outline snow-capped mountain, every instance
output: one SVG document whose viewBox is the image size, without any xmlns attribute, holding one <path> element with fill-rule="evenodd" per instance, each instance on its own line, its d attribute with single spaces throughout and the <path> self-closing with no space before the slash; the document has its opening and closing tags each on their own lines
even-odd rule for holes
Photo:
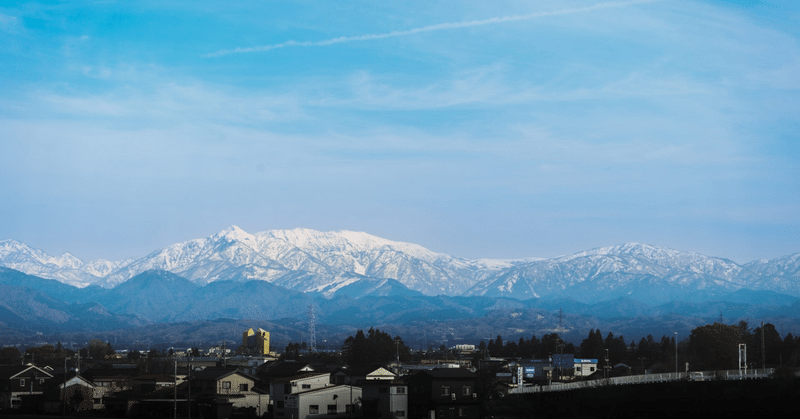
<svg viewBox="0 0 800 419">
<path fill-rule="evenodd" d="M 761 276 L 761 289 L 768 289 L 773 291 L 795 295 L 793 291 L 800 281 L 800 253 L 798 253 L 771 260 L 761 260 L 750 262 L 744 266 Z"/>
<path fill-rule="evenodd" d="M 221 280 L 264 280 L 290 289 L 322 292 L 344 286 L 361 278 L 394 279 L 411 289 L 434 295 L 439 294 L 458 295 L 474 284 L 481 275 L 495 271 L 497 266 L 510 267 L 513 262 L 470 261 L 431 251 L 419 245 L 387 240 L 364 233 L 348 231 L 334 232 L 321 232 L 309 229 L 275 230 L 249 234 L 238 227 L 233 226 L 210 237 L 179 243 L 160 249 L 117 270 L 103 279 L 102 284 L 107 287 L 114 286 L 142 272 L 149 270 L 165 270 L 185 277 L 195 282 L 203 284 Z"/>
<path fill-rule="evenodd" d="M 726 259 L 635 243 L 599 248 L 550 259 L 502 260 L 467 260 L 432 251 L 416 244 L 392 241 L 364 233 L 351 231 L 323 232 L 308 229 L 274 230 L 252 234 L 233 226 L 211 236 L 170 245 L 139 259 L 118 262 L 100 261 L 86 263 L 67 253 L 57 258 L 13 240 L 0 241 L 0 265 L 27 273 L 81 287 L 95 284 L 111 289 L 146 271 L 167 271 L 200 285 L 223 281 L 243 282 L 258 280 L 296 291 L 321 293 L 329 297 L 341 291 L 373 286 L 381 280 L 393 280 L 411 290 L 429 295 L 510 297 L 520 299 L 543 297 L 568 297 L 581 301 L 595 301 L 623 296 L 662 301 L 676 298 L 704 299 L 741 289 L 768 290 L 800 296 L 800 254 L 769 261 L 756 261 L 742 266 Z"/>
<path fill-rule="evenodd" d="M 54 279 L 73 286 L 81 288 L 100 281 L 104 277 L 120 267 L 132 261 L 130 260 L 115 262 L 104 260 L 98 260 L 87 264 L 69 253 L 65 253 L 59 257 L 50 256 L 41 250 L 32 248 L 23 243 L 13 240 L 2 240 L 0 244 L 0 266 L 11 268 L 28 274 L 50 279 Z"/>
<path fill-rule="evenodd" d="M 478 283 L 465 294 L 470 295 L 515 297 L 521 299 L 545 297 L 567 297 L 582 301 L 594 301 L 621 296 L 629 296 L 658 301 L 668 301 L 676 298 L 700 300 L 741 289 L 772 290 L 800 296 L 800 282 L 796 279 L 770 280 L 747 266 L 742 266 L 726 259 L 635 243 L 630 243 L 618 246 L 599 248 L 560 257 L 519 265 L 505 269 L 489 280 Z M 774 262 L 764 262 L 766 266 L 773 266 Z"/>
<path fill-rule="evenodd" d="M 18 242 L 8 241 L 0 258 L 0 264 L 30 274 L 61 281 L 79 287 L 95 284 L 112 288 L 145 271 L 162 270 L 176 274 L 202 285 L 221 280 L 247 281 L 262 280 L 287 288 L 306 292 L 311 291 L 332 294 L 337 290 L 365 278 L 392 279 L 411 289 L 432 295 L 442 294 L 459 295 L 478 281 L 518 262 L 488 260 L 470 261 L 435 252 L 415 244 L 393 241 L 363 233 L 350 231 L 322 232 L 308 229 L 274 230 L 250 234 L 238 227 L 233 226 L 209 237 L 170 245 L 139 259 L 119 262 L 99 261 L 85 263 L 71 255 L 55 258 Z"/>
</svg>

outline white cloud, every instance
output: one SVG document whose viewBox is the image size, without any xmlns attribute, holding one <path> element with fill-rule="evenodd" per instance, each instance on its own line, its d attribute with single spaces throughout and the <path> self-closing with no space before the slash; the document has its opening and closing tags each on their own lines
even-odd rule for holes
<svg viewBox="0 0 800 419">
<path fill-rule="evenodd" d="M 401 30 L 382 33 L 368 34 L 353 36 L 343 36 L 320 41 L 300 41 L 290 40 L 282 43 L 252 47 L 241 47 L 213 52 L 206 55 L 208 57 L 217 57 L 232 54 L 270 51 L 276 49 L 291 47 L 315 47 L 332 45 L 342 43 L 374 40 L 412 35 L 422 33 L 498 24 L 536 19 L 546 17 L 584 13 L 604 9 L 626 7 L 655 2 L 664 0 L 635 0 L 631 1 L 623 1 L 596 3 L 590 6 L 563 9 L 552 11 L 537 12 L 526 14 L 495 17 L 484 19 L 442 23 L 424 26 L 405 30 Z"/>
</svg>

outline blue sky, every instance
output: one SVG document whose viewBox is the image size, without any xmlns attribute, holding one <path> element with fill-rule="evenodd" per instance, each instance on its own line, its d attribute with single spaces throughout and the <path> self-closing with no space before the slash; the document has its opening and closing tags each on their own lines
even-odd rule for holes
<svg viewBox="0 0 800 419">
<path fill-rule="evenodd" d="M 1 3 L 0 21 L 0 238 L 14 238 L 54 254 L 68 251 L 83 259 L 137 257 L 174 242 L 207 236 L 234 224 L 250 232 L 297 227 L 363 231 L 390 239 L 418 243 L 433 250 L 467 258 L 547 257 L 632 241 L 731 258 L 739 263 L 800 252 L 800 41 L 800 6 L 790 1 L 541 1 L 484 1 L 188 2 L 178 1 Z"/>
</svg>

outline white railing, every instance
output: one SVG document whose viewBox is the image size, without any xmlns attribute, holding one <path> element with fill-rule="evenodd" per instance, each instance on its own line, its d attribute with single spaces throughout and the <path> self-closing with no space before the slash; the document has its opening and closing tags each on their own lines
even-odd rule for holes
<svg viewBox="0 0 800 419">
<path fill-rule="evenodd" d="M 553 383 L 549 385 L 513 387 L 509 389 L 508 394 L 540 393 L 545 392 L 563 391 L 610 386 L 652 383 L 687 380 L 695 381 L 714 380 L 726 380 L 759 379 L 769 377 L 775 369 L 764 369 L 748 370 L 746 374 L 740 374 L 738 370 L 707 371 L 695 372 L 647 374 L 641 375 L 635 375 L 594 380 L 581 381 L 566 383 Z"/>
</svg>

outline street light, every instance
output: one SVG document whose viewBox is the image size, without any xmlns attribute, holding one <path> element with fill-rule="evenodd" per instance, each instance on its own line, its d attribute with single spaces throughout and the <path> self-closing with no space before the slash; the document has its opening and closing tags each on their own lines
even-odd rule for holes
<svg viewBox="0 0 800 419">
<path fill-rule="evenodd" d="M 677 375 L 678 371 L 678 332 L 674 332 L 675 338 L 675 372 Z"/>
</svg>

